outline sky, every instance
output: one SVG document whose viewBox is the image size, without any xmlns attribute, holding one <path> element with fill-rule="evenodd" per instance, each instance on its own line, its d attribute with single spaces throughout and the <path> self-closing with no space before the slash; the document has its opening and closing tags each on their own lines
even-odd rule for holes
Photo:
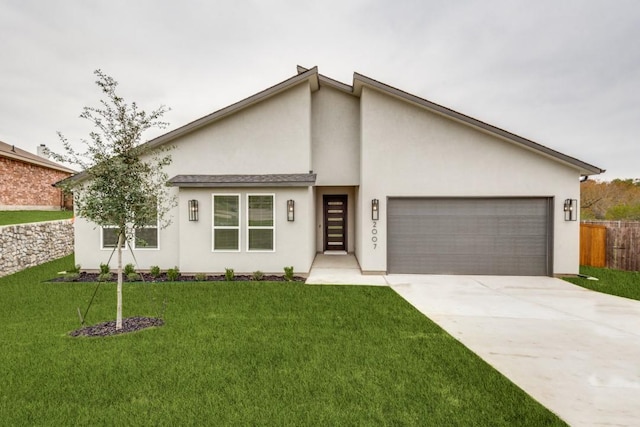
<svg viewBox="0 0 640 427">
<path fill-rule="evenodd" d="M 163 104 L 171 109 L 163 118 L 170 123 L 169 129 L 145 135 L 148 139 L 185 124 L 256 93 L 295 75 L 297 66 L 318 67 L 321 74 L 351 85 L 354 71 L 488 123 L 607 170 L 599 179 L 640 178 L 640 0 L 371 0 L 312 1 L 300 0 L 0 0 L 0 140 L 34 153 L 39 143 L 62 153 L 58 131 L 79 148 L 92 129 L 88 121 L 78 118 L 84 106 L 97 106 L 101 97 L 93 71 L 99 69 L 119 81 L 118 94 L 150 112 Z"/>
</svg>

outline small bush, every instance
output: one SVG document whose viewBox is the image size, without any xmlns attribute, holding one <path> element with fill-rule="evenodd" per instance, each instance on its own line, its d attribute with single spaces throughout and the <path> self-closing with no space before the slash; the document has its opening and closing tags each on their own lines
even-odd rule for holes
<svg viewBox="0 0 640 427">
<path fill-rule="evenodd" d="M 129 264 L 126 264 L 123 270 L 123 274 L 126 276 L 128 276 L 133 273 L 135 273 L 135 268 L 133 264 L 131 263 L 127 263 Z"/>
<path fill-rule="evenodd" d="M 110 267 L 108 264 L 102 263 L 100 265 L 100 274 L 106 274 L 110 273 Z"/>
<path fill-rule="evenodd" d="M 70 282 L 78 280 L 80 276 L 79 272 L 68 272 L 64 274 L 63 279 L 65 281 Z"/>
<path fill-rule="evenodd" d="M 126 273 L 127 281 L 132 282 L 138 281 L 140 280 L 140 276 L 138 273 L 134 272 L 131 272 L 127 274 Z"/>
<path fill-rule="evenodd" d="M 225 268 L 225 280 L 228 281 L 233 281 L 235 277 L 234 269 L 232 268 Z"/>
<path fill-rule="evenodd" d="M 74 267 L 67 270 L 67 273 L 80 273 L 81 267 L 81 265 L 80 264 L 76 264 Z"/>
<path fill-rule="evenodd" d="M 150 269 L 150 274 L 153 278 L 157 278 L 161 275 L 161 271 L 159 266 L 151 266 Z"/>
<path fill-rule="evenodd" d="M 263 279 L 264 275 L 260 270 L 256 271 L 255 271 L 252 276 L 252 279 L 256 281 L 260 281 Z"/>
<path fill-rule="evenodd" d="M 294 277 L 294 267 L 292 266 L 287 266 L 289 267 L 284 267 L 284 279 L 287 281 L 293 281 Z"/>
<path fill-rule="evenodd" d="M 167 270 L 167 277 L 169 281 L 176 281 L 180 275 L 179 269 L 176 265 L 174 268 L 171 268 Z"/>
<path fill-rule="evenodd" d="M 98 281 L 103 282 L 110 281 L 112 278 L 112 273 L 108 272 L 104 273 L 100 273 L 98 276 Z"/>
<path fill-rule="evenodd" d="M 205 273 L 196 273 L 194 277 L 196 281 L 205 281 L 207 277 Z"/>
</svg>

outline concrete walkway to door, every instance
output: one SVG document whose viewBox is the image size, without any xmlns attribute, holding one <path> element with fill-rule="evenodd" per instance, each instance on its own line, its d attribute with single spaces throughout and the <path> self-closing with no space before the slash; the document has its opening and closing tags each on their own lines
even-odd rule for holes
<svg viewBox="0 0 640 427">
<path fill-rule="evenodd" d="M 640 426 L 640 302 L 590 291 L 555 278 L 539 277 L 388 275 L 385 279 L 397 293 L 537 400 L 573 426 Z"/>
<path fill-rule="evenodd" d="M 357 260 L 353 254 L 349 254 L 345 253 L 329 254 L 317 254 L 312 265 L 306 284 L 337 284 L 385 286 L 388 284 L 382 275 L 363 275 Z"/>
</svg>

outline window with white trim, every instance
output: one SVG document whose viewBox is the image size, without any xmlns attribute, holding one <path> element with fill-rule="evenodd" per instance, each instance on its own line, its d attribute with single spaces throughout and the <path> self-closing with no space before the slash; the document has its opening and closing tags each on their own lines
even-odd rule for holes
<svg viewBox="0 0 640 427">
<path fill-rule="evenodd" d="M 223 251 L 240 252 L 240 196 L 237 194 L 213 194 L 213 236 L 212 251 Z"/>
<path fill-rule="evenodd" d="M 158 236 L 159 228 L 157 223 L 135 229 L 133 239 L 129 239 L 134 249 L 159 249 L 159 238 Z M 108 227 L 102 227 L 101 234 L 101 249 L 113 249 L 117 247 L 118 239 L 118 228 L 116 227 L 106 226 Z M 128 248 L 126 241 L 123 250 Z"/>
<path fill-rule="evenodd" d="M 275 246 L 274 242 L 275 228 L 274 220 L 275 218 L 275 194 L 247 194 L 247 251 L 275 251 Z"/>
<path fill-rule="evenodd" d="M 101 227 L 101 249 L 113 249 L 117 247 L 118 239 L 118 227 Z"/>
</svg>

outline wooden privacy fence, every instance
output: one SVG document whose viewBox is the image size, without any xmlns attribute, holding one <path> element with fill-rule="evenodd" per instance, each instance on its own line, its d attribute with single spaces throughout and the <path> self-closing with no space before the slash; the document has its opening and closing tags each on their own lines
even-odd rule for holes
<svg viewBox="0 0 640 427">
<path fill-rule="evenodd" d="M 640 222 L 634 221 L 582 221 L 580 231 L 580 264 L 598 267 L 606 267 L 614 269 L 636 271 L 640 271 Z"/>
</svg>

